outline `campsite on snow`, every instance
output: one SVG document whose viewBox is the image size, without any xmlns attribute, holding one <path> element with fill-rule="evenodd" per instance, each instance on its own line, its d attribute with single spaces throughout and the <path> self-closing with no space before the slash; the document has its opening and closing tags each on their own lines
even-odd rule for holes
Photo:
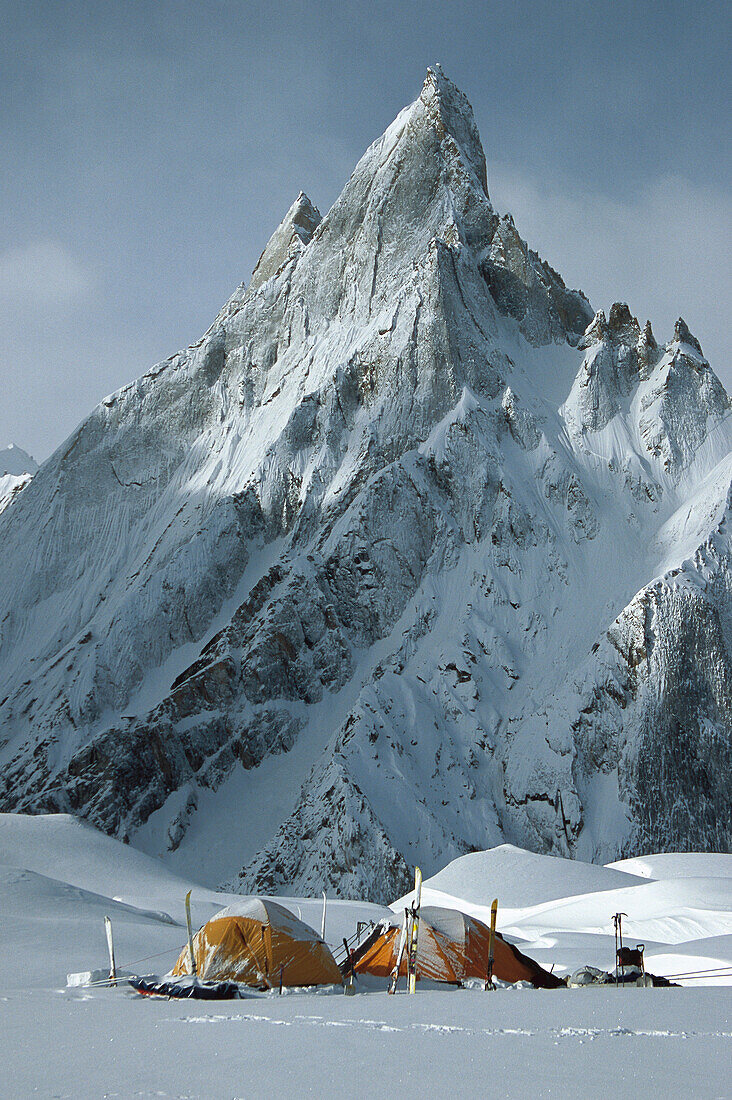
<svg viewBox="0 0 732 1100">
<path fill-rule="evenodd" d="M 12 1095 L 223 1097 L 336 1091 L 343 1083 L 345 1052 L 348 1064 L 347 1096 L 423 1095 L 455 1090 L 450 1079 L 459 1065 L 461 1090 L 466 1095 L 604 1096 L 611 1066 L 615 1096 L 635 1096 L 641 1079 L 672 1095 L 723 1096 L 727 1088 L 732 972 L 732 856 L 708 854 L 647 856 L 605 867 L 525 852 L 509 845 L 460 857 L 422 885 L 415 994 L 408 994 L 405 964 L 394 996 L 388 990 L 405 907 L 413 898 L 394 899 L 393 908 L 329 897 L 322 941 L 323 898 L 281 897 L 256 901 L 217 892 L 173 875 L 163 864 L 67 815 L 0 815 L 0 1014 L 5 1038 L 3 1071 L 15 1084 Z M 566 988 L 564 979 L 585 969 L 614 970 L 613 914 L 622 911 L 625 944 L 645 943 L 645 970 L 675 982 L 671 988 L 595 984 Z M 195 981 L 227 999 L 208 1000 L 142 996 L 127 984 L 127 976 L 168 975 L 183 995 Z M 487 943 L 493 894 L 499 897 L 493 990 L 486 992 Z M 204 979 L 190 978 L 185 899 L 190 889 L 195 956 Z M 118 984 L 110 983 L 105 917 L 111 918 Z M 353 984 L 346 960 L 342 940 L 350 941 L 355 961 Z"/>
<path fill-rule="evenodd" d="M 55 119 L 23 188 L 43 177 L 37 242 L 0 252 L 0 327 L 22 332 L 11 358 L 31 406 L 73 404 L 76 428 L 39 463 L 15 443 L 0 452 L 0 1099 L 356 1097 L 720 1098 L 732 1093 L 732 403 L 697 337 L 699 308 L 688 273 L 717 236 L 704 203 L 685 202 L 690 237 L 669 266 L 659 241 L 641 245 L 644 222 L 656 216 L 665 239 L 681 204 L 650 202 L 642 188 L 655 126 L 628 152 L 627 179 L 600 199 L 583 175 L 594 210 L 569 276 L 602 240 L 623 257 L 602 271 L 595 307 L 521 236 L 517 219 L 495 203 L 509 179 L 528 226 L 571 162 L 613 177 L 645 84 L 692 97 L 702 74 L 686 78 L 687 47 L 655 51 L 634 13 L 616 50 L 616 7 L 594 36 L 612 62 L 643 44 L 620 101 L 567 94 L 562 126 L 545 131 L 541 95 L 510 109 L 500 83 L 486 101 L 482 83 L 504 77 L 500 35 L 510 5 L 475 5 L 481 60 L 477 84 L 494 170 L 468 98 L 436 63 L 406 97 L 388 58 L 392 38 L 361 29 L 328 123 L 319 94 L 330 35 L 343 30 L 339 3 L 314 44 L 291 31 L 297 7 L 317 23 L 318 1 L 285 7 L 292 48 L 253 48 L 276 5 L 203 3 L 209 16 L 228 20 L 216 37 L 200 30 L 186 68 L 180 57 L 197 5 L 164 2 L 142 28 L 143 57 L 128 66 L 117 53 L 147 5 L 85 5 L 78 41 L 115 10 L 103 54 L 114 75 L 106 94 L 87 82 L 91 56 L 62 33 L 68 5 L 50 5 L 18 38 L 20 101 L 43 95 L 23 116 Z M 116 310 L 135 271 L 154 269 L 161 296 L 201 275 L 207 249 L 228 247 L 245 223 L 260 255 L 226 284 L 192 342 L 123 386 L 103 365 L 136 342 L 130 317 L 164 308 L 142 281 L 127 321 Z M 288 110 L 246 147 L 262 202 L 232 191 L 236 215 L 217 210 L 234 162 L 238 127 L 257 127 L 281 94 Z M 99 365 L 85 417 L 68 396 L 82 359 L 84 324 L 62 313 L 75 300 L 108 314 L 106 336 L 85 351 Z M 693 130 L 678 104 L 661 195 L 675 194 Z M 545 55 L 560 3 L 524 21 L 540 43 L 513 88 L 519 98 Z M 65 334 L 73 353 L 70 377 L 31 383 L 42 346 L 60 347 Z M 680 304 L 651 323 L 648 293 L 675 264 Z M 74 237 L 105 250 L 84 268 L 61 240 L 76 203 L 83 207 Z M 290 180 L 295 159 L 330 203 L 324 213 Z M 551 94 L 565 96 L 586 52 L 551 75 Z M 207 217 L 192 184 L 204 161 L 215 210 Z M 49 168 L 59 152 L 81 167 L 65 189 Z M 190 232 L 186 249 L 159 251 L 175 224 Z M 32 78 L 22 62 L 41 37 L 42 63 Z M 533 164 L 550 143 L 562 153 L 544 173 Z M 43 219 L 57 202 L 64 206 L 53 241 Z M 633 254 L 644 276 L 622 300 Z M 145 136 L 126 129 L 131 95 Z M 269 72 L 280 50 L 288 59 L 286 81 Z M 167 134 L 179 135 L 172 156 L 155 160 Z M 243 56 L 222 60 L 244 26 Z M 524 149 L 521 173 L 501 160 Z M 162 327 L 148 347 L 170 351 Z M 659 51 L 663 78 L 646 74 Z M 78 120 L 106 110 L 97 129 Z M 211 109 L 218 86 L 236 89 Z M 161 197 L 144 217 L 143 193 Z"/>
</svg>

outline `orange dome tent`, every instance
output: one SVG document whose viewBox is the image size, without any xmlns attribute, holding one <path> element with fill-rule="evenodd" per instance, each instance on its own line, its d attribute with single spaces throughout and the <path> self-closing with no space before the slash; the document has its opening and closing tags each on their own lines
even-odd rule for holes
<svg viewBox="0 0 732 1100">
<path fill-rule="evenodd" d="M 440 982 L 459 984 L 470 978 L 487 979 L 490 930 L 483 922 L 460 911 L 424 905 L 420 910 L 417 947 L 417 979 L 424 978 Z M 400 924 L 381 922 L 353 954 L 354 972 L 388 978 L 396 964 L 401 930 Z M 494 944 L 493 976 L 505 982 L 527 981 L 538 987 L 555 988 L 565 984 L 496 933 Z M 407 960 L 405 951 L 400 970 L 400 976 L 406 976 Z"/>
<path fill-rule="evenodd" d="M 208 981 L 228 980 L 260 988 L 275 987 L 281 982 L 286 986 L 308 986 L 341 983 L 341 974 L 329 948 L 315 931 L 278 903 L 269 900 L 252 898 L 224 909 L 211 918 L 196 934 L 192 943 L 198 977 Z M 173 970 L 173 975 L 189 974 L 191 970 L 189 949 L 187 945 L 182 951 Z"/>
</svg>

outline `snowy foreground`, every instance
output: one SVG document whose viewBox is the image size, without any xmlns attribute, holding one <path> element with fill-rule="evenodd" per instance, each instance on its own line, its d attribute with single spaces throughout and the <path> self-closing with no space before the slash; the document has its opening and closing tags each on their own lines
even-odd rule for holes
<svg viewBox="0 0 732 1100">
<path fill-rule="evenodd" d="M 372 989 L 347 998 L 339 992 L 268 994 L 234 1002 L 202 1003 L 143 999 L 124 989 L 67 988 L 66 973 L 105 966 L 104 914 L 113 919 L 119 967 L 142 973 L 168 970 L 184 941 L 183 896 L 191 884 L 169 872 L 164 865 L 66 816 L 0 815 L 0 1025 L 3 1037 L 2 1096 L 241 1097 L 281 1095 L 412 1096 L 421 1095 L 615 1097 L 647 1095 L 728 1097 L 732 1022 L 730 987 L 691 980 L 679 989 L 574 989 L 555 991 L 420 990 L 413 998 Z M 626 861 L 608 868 L 537 856 L 506 846 L 460 858 L 426 883 L 424 901 L 460 907 L 481 916 L 495 893 L 500 897 L 499 927 L 542 963 L 564 973 L 585 962 L 608 970 L 612 964 L 611 913 L 626 911 L 627 942 L 645 941 L 648 969 L 668 975 L 732 965 L 732 856 L 666 855 Z M 326 938 L 334 945 L 361 920 L 378 918 L 381 908 L 363 902 L 331 901 Z M 193 886 L 194 922 L 202 923 L 231 896 Z M 284 903 L 309 923 L 319 926 L 320 902 L 291 898 Z"/>
</svg>

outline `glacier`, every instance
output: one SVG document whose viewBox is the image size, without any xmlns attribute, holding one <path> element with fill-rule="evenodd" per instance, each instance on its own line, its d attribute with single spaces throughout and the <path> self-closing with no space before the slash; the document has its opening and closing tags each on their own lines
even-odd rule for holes
<svg viewBox="0 0 732 1100">
<path fill-rule="evenodd" d="M 730 571 L 732 424 L 729 398 L 682 318 L 665 345 L 620 302 L 598 313 L 523 241 L 511 215 L 494 211 L 479 133 L 466 96 L 435 66 L 418 96 L 367 151 L 325 217 L 301 192 L 269 241 L 248 284 L 240 284 L 201 340 L 101 402 L 0 515 L 0 811 L 73 813 L 201 881 L 243 892 L 329 892 L 383 902 L 407 891 L 415 862 L 429 876 L 462 854 L 508 842 L 533 851 L 599 863 L 668 850 L 726 851 L 732 840 L 732 597 Z"/>
</svg>

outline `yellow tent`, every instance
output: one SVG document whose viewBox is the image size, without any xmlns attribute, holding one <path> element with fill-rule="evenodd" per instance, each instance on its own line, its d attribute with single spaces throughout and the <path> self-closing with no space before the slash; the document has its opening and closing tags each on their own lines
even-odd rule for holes
<svg viewBox="0 0 732 1100">
<path fill-rule="evenodd" d="M 458 985 L 470 978 L 486 979 L 489 967 L 490 930 L 483 922 L 460 911 L 430 906 L 421 906 L 417 942 L 417 977 Z M 353 961 L 355 974 L 368 974 L 386 978 L 392 973 L 398 955 L 401 931 L 396 914 L 392 922 L 384 921 L 376 927 L 370 936 L 354 951 Z M 548 972 L 496 933 L 494 940 L 493 976 L 507 982 L 527 981 L 538 987 L 555 988 L 564 984 L 558 977 Z M 400 975 L 406 975 L 407 961 L 406 952 L 402 956 Z"/>
<path fill-rule="evenodd" d="M 281 905 L 270 900 L 251 898 L 224 909 L 211 918 L 194 936 L 193 947 L 197 975 L 204 980 L 229 980 L 260 988 L 276 987 L 281 983 L 286 986 L 308 986 L 341 983 L 341 974 L 329 948 L 316 932 Z M 181 953 L 172 973 L 178 975 L 191 973 L 190 953 L 187 945 Z"/>
</svg>

